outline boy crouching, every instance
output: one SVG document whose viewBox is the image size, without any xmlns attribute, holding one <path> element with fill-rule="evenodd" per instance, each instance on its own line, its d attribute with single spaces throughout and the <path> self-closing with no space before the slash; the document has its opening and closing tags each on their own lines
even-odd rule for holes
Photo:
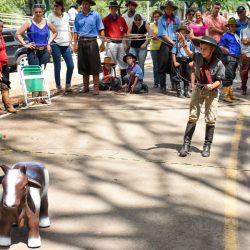
<svg viewBox="0 0 250 250">
<path fill-rule="evenodd" d="M 127 92 L 138 94 L 143 93 L 148 93 L 148 87 L 147 85 L 143 83 L 143 72 L 139 65 L 136 63 L 137 59 L 132 53 L 129 53 L 123 57 L 123 61 L 128 64 L 127 69 L 126 68 L 127 73 L 124 77 L 123 79 L 125 83 L 127 88 Z"/>
</svg>

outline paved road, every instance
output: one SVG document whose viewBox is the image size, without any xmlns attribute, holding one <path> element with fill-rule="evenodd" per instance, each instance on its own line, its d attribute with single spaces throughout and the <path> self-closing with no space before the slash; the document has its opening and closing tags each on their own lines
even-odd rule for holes
<svg viewBox="0 0 250 250">
<path fill-rule="evenodd" d="M 180 148 L 188 114 L 188 99 L 178 99 L 172 94 L 162 95 L 153 90 L 147 95 L 121 95 L 105 92 L 99 96 L 75 94 L 53 98 L 51 107 L 23 110 L 16 114 L 1 117 L 1 132 L 7 134 L 7 139 L 0 142 L 1 161 L 10 165 L 17 161 L 36 160 L 44 163 L 50 171 L 50 186 L 49 193 L 50 215 L 52 224 L 50 228 L 41 230 L 42 244 L 41 250 L 78 250 L 82 249 L 107 250 L 192 250 L 250 249 L 250 208 L 250 181 L 249 177 L 250 165 L 250 141 L 249 130 L 250 122 L 249 97 L 229 106 L 220 101 L 218 120 L 210 158 L 202 158 L 200 154 L 203 142 L 205 125 L 203 115 L 198 123 L 194 137 L 191 156 L 181 159 L 177 153 Z M 11 249 L 26 250 L 26 230 L 14 229 L 12 238 L 13 242 Z M 150 64 L 147 66 L 146 82 L 152 85 Z"/>
</svg>

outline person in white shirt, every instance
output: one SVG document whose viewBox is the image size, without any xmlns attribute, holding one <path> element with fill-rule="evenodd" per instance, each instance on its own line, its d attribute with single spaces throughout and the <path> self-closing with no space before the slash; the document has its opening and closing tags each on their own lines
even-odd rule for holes
<svg viewBox="0 0 250 250">
<path fill-rule="evenodd" d="M 68 12 L 69 17 L 70 21 L 74 21 L 76 16 L 78 13 L 77 9 L 77 5 L 76 4 L 72 4 L 69 9 Z"/>
<path fill-rule="evenodd" d="M 63 92 L 60 75 L 61 67 L 61 55 L 65 61 L 67 68 L 66 75 L 65 92 L 72 92 L 71 86 L 71 82 L 74 66 L 72 55 L 71 42 L 71 37 L 69 25 L 69 17 L 64 8 L 63 0 L 54 0 L 53 7 L 54 7 L 53 12 L 49 15 L 48 19 L 56 28 L 58 32 L 58 35 L 51 45 L 52 49 L 52 54 L 54 66 L 54 71 L 56 86 L 59 93 Z"/>
</svg>

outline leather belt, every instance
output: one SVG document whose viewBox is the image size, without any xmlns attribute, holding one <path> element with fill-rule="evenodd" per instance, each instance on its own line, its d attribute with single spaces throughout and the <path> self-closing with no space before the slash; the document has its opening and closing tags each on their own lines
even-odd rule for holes
<svg viewBox="0 0 250 250">
<path fill-rule="evenodd" d="M 235 62 L 239 61 L 239 57 L 234 55 L 227 55 L 227 59 L 230 61 Z"/>
<path fill-rule="evenodd" d="M 109 42 L 118 44 L 122 43 L 122 40 L 112 40 Z"/>
<path fill-rule="evenodd" d="M 79 41 L 94 41 L 98 38 L 96 37 L 81 37 L 80 36 Z"/>
<path fill-rule="evenodd" d="M 42 51 L 48 48 L 46 47 L 48 46 L 42 46 L 38 47 L 35 47 L 34 50 L 38 51 Z"/>
</svg>

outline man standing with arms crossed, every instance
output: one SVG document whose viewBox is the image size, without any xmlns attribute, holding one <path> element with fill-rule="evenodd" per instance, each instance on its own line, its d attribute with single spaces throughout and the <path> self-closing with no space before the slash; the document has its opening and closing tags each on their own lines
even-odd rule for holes
<svg viewBox="0 0 250 250">
<path fill-rule="evenodd" d="M 91 6 L 96 5 L 95 1 L 91 0 L 78 0 L 77 3 L 82 6 L 82 11 L 76 17 L 74 24 L 74 50 L 75 54 L 78 50 L 78 73 L 83 75 L 83 93 L 89 92 L 89 76 L 93 75 L 94 90 L 93 92 L 94 96 L 99 94 L 99 74 L 102 70 L 99 49 L 97 41 L 97 37 L 98 35 L 102 37 L 104 36 L 104 28 L 101 17 L 99 13 L 93 10 L 91 10 Z"/>
</svg>

